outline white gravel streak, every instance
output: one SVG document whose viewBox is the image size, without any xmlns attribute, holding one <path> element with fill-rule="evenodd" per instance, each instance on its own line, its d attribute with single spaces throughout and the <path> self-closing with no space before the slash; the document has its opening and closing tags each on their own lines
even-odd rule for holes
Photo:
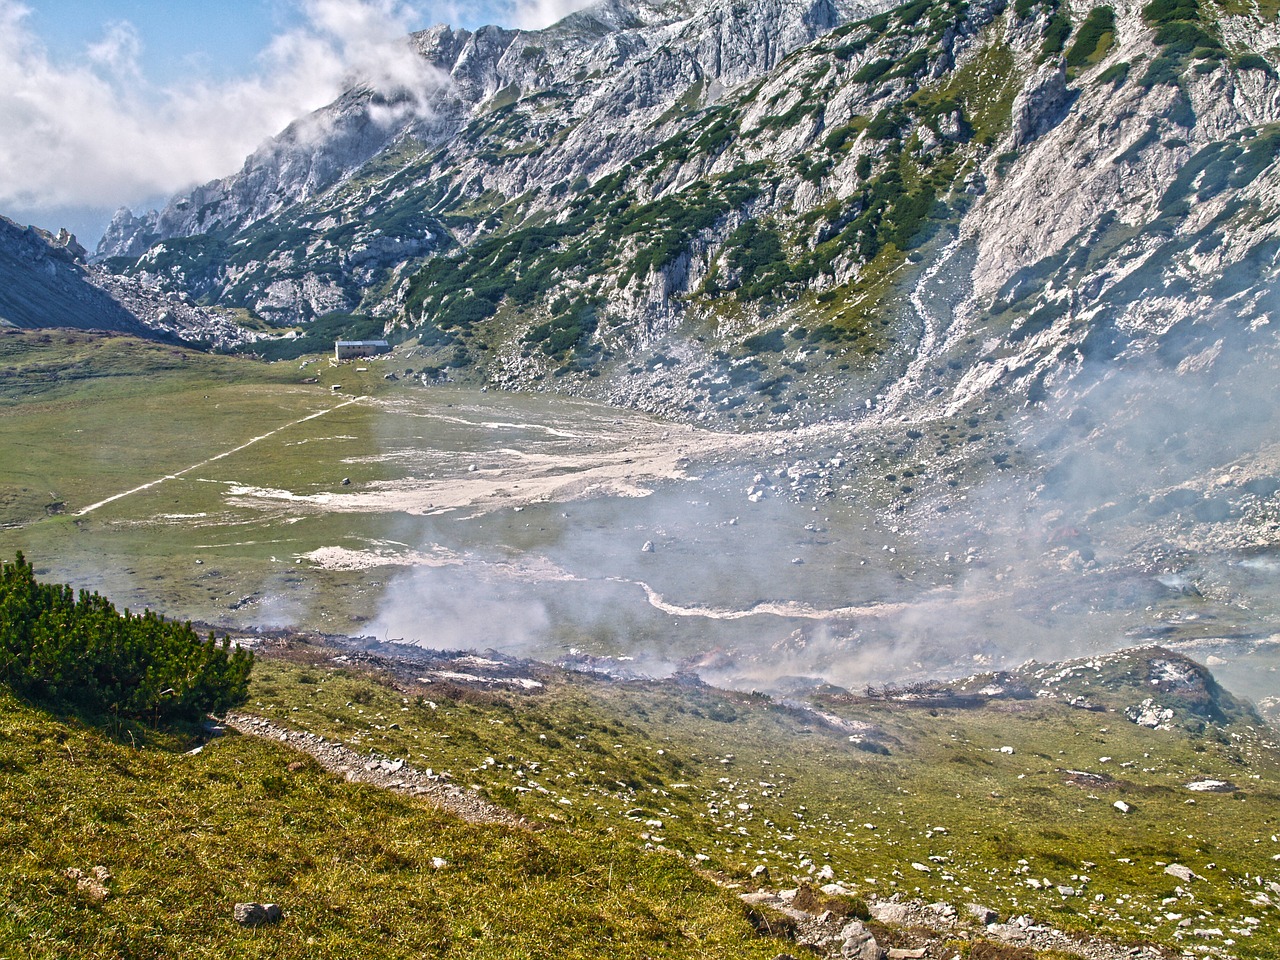
<svg viewBox="0 0 1280 960">
<path fill-rule="evenodd" d="M 311 756 L 325 769 L 351 782 L 359 782 L 411 796 L 421 797 L 471 823 L 500 825 L 529 829 L 533 825 L 509 811 L 489 803 L 473 791 L 465 790 L 435 775 L 430 775 L 404 761 L 370 753 L 360 753 L 339 743 L 308 732 L 291 729 L 257 716 L 241 713 L 228 713 L 221 722 L 241 733 L 275 741 Z"/>
</svg>

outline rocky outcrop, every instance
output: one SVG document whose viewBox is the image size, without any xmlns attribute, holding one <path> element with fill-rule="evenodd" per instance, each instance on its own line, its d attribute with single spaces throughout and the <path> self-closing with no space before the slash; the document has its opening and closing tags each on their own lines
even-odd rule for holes
<svg viewBox="0 0 1280 960">
<path fill-rule="evenodd" d="M 1050 130 L 1064 118 L 1077 92 L 1068 89 L 1065 69 L 1063 63 L 1056 62 L 1043 65 L 1018 94 L 1014 101 L 1012 111 L 1012 140 L 1011 145 L 1014 150 L 1020 149 Z"/>
</svg>

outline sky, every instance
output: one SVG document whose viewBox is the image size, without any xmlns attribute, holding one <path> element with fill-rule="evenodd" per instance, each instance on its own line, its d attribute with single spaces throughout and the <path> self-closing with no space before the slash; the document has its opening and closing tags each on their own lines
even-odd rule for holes
<svg viewBox="0 0 1280 960">
<path fill-rule="evenodd" d="M 535 30 L 587 4 L 588 0 L 210 0 L 195 4 L 168 0 L 0 0 L 0 215 L 55 231 L 64 225 L 91 249 L 115 210 L 124 205 L 141 212 L 194 185 L 235 172 L 254 149 L 293 120 L 333 100 L 353 73 L 385 85 L 429 83 L 428 70 L 399 42 L 409 32 L 443 22 L 470 29 L 489 22 Z"/>
</svg>

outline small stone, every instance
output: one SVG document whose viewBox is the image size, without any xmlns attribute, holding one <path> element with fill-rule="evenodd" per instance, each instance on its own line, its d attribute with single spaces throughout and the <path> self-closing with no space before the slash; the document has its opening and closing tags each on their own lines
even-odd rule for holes
<svg viewBox="0 0 1280 960">
<path fill-rule="evenodd" d="M 1118 800 L 1113 803 L 1113 807 L 1120 812 L 1124 814 L 1131 813 L 1132 807 L 1122 800 Z"/>
<path fill-rule="evenodd" d="M 998 918 L 997 912 L 991 908 L 977 903 L 968 903 L 965 908 L 969 915 L 984 925 L 994 923 Z"/>
<path fill-rule="evenodd" d="M 253 927 L 277 923 L 282 918 L 282 912 L 278 905 L 271 903 L 265 904 L 249 902 L 235 904 L 233 910 L 233 918 L 239 925 Z"/>
<path fill-rule="evenodd" d="M 751 879 L 767 883 L 770 881 L 770 874 L 769 869 L 765 864 L 760 864 L 753 868 L 750 874 Z"/>
<path fill-rule="evenodd" d="M 99 865 L 92 868 L 89 875 L 77 868 L 68 868 L 63 874 L 69 879 L 75 881 L 77 891 L 95 902 L 101 902 L 106 900 L 109 894 L 106 884 L 111 878 L 109 870 L 104 866 Z"/>
<path fill-rule="evenodd" d="M 940 901 L 927 904 L 927 908 L 940 919 L 947 920 L 954 920 L 956 913 L 954 906 L 944 901 Z"/>
<path fill-rule="evenodd" d="M 1181 864 L 1173 863 L 1165 867 L 1164 873 L 1174 877 L 1185 882 L 1190 882 L 1198 876 L 1189 868 Z"/>
<path fill-rule="evenodd" d="M 641 551 L 645 553 L 654 553 L 656 548 L 652 540 L 646 540 L 642 546 Z"/>
</svg>

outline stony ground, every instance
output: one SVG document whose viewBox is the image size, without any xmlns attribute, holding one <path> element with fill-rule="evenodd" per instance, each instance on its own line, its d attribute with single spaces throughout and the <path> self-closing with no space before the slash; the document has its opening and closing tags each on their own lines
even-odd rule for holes
<svg viewBox="0 0 1280 960">
<path fill-rule="evenodd" d="M 752 876 L 758 888 L 739 894 L 762 933 L 782 933 L 810 955 L 875 960 L 947 960 L 960 956 L 959 943 L 1004 944 L 1010 951 L 990 955 L 1010 960 L 1029 960 L 1032 955 L 1021 951 L 1060 951 L 1088 960 L 1155 960 L 1169 955 L 1158 947 L 1125 946 L 1066 933 L 1026 915 L 1004 918 L 982 904 L 929 903 L 899 897 L 863 903 L 828 870 L 817 879 L 830 881 L 816 888 L 806 882 L 795 888 L 772 887 L 767 869 L 760 866 Z M 348 780 L 425 799 L 467 821 L 530 828 L 537 826 L 453 784 L 443 775 L 373 751 L 364 754 L 317 735 L 288 727 L 251 714 L 236 712 L 225 715 L 224 724 L 242 734 L 275 740 L 314 758 L 322 767 Z M 741 885 L 715 877 L 729 889 L 740 890 Z M 789 954 L 780 954 L 778 960 L 795 959 Z"/>
<path fill-rule="evenodd" d="M 259 717 L 241 713 L 228 713 L 222 722 L 241 733 L 276 740 L 313 757 L 322 767 L 348 780 L 427 799 L 468 822 L 530 827 L 527 821 L 483 800 L 473 792 L 461 789 L 430 769 L 420 770 L 401 759 L 393 759 L 373 753 L 363 754 L 317 735 L 303 731 L 292 730 Z"/>
</svg>

